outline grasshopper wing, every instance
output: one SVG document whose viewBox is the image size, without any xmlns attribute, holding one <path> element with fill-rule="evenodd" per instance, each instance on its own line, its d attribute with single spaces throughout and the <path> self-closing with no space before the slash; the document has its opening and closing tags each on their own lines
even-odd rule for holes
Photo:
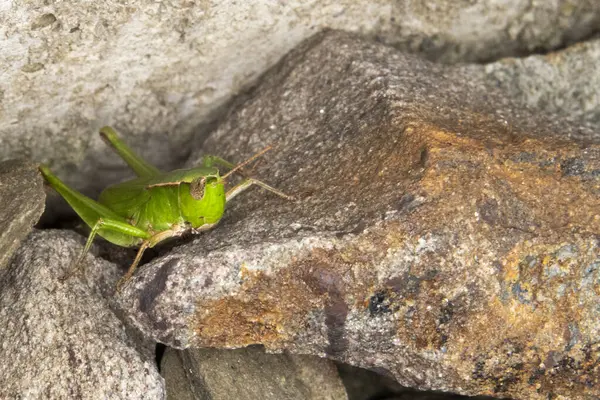
<svg viewBox="0 0 600 400">
<path fill-rule="evenodd" d="M 218 169 L 214 167 L 197 167 L 190 169 L 179 169 L 148 178 L 147 183 L 147 187 L 166 186 L 176 186 L 182 183 L 190 183 L 198 178 L 205 177 L 207 178 L 212 177 L 218 177 L 219 173 Z"/>
<path fill-rule="evenodd" d="M 130 219 L 136 219 L 137 215 L 142 208 L 151 198 L 151 194 L 147 189 L 149 177 L 142 177 L 114 185 L 112 185 L 103 190 L 99 197 L 98 202 L 106 206 L 116 213 L 125 218 Z"/>
</svg>

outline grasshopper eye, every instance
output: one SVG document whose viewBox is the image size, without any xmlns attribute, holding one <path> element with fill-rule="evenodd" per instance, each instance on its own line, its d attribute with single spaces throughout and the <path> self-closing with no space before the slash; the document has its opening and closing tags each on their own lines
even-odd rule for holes
<svg viewBox="0 0 600 400">
<path fill-rule="evenodd" d="M 190 193 L 192 197 L 196 200 L 200 200 L 204 196 L 204 192 L 206 181 L 205 177 L 202 177 L 192 181 L 190 185 Z"/>
</svg>

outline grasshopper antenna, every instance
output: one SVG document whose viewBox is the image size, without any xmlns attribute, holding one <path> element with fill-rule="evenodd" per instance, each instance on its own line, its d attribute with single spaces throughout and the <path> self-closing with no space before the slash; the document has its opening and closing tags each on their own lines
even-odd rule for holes
<svg viewBox="0 0 600 400">
<path fill-rule="evenodd" d="M 243 167 L 247 165 L 256 159 L 260 157 L 272 149 L 272 148 L 271 144 L 259 152 L 255 154 L 246 160 L 238 164 L 224 175 L 220 178 L 225 179 L 230 175 L 235 172 L 239 170 Z"/>
</svg>

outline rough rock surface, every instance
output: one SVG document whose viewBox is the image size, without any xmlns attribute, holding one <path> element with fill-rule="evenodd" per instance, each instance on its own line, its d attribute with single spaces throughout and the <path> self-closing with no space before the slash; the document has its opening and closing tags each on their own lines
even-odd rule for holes
<svg viewBox="0 0 600 400">
<path fill-rule="evenodd" d="M 232 350 L 209 349 L 167 350 L 161 365 L 168 392 L 168 399 L 186 400 L 199 399 L 227 400 L 231 399 L 244 400 L 262 399 L 267 400 L 310 400 L 327 399 L 343 400 L 348 399 L 344 386 L 338 374 L 335 364 L 328 360 L 312 356 L 281 354 L 265 354 L 261 346 L 253 346 L 242 349 Z M 180 377 L 187 377 L 185 382 L 180 381 Z"/>
<path fill-rule="evenodd" d="M 394 33 L 387 38 L 387 42 L 401 49 L 424 54 L 427 58 L 446 62 L 469 61 L 487 61 L 508 56 L 520 56 L 543 52 L 569 45 L 598 33 L 600 24 L 600 3 L 594 0 L 561 0 L 549 2 L 534 2 L 525 0 L 443 1 L 402 0 L 394 2 L 392 28 Z"/>
<path fill-rule="evenodd" d="M 3 361 L 0 365 L 0 398 L 7 399 L 165 399 L 164 383 L 157 370 L 152 354 L 134 342 L 119 319 L 110 310 L 108 302 L 104 298 L 113 290 L 119 272 L 113 263 L 87 257 L 86 272 L 90 286 L 74 276 L 64 282 L 59 280 L 77 255 L 73 249 L 78 248 L 75 233 L 52 231 L 34 231 L 24 243 L 11 265 L 0 272 L 0 357 Z"/>
<path fill-rule="evenodd" d="M 33 163 L 23 160 L 9 160 L 0 163 L 0 270 L 7 266 L 14 252 L 29 233 L 44 211 L 45 195 L 41 176 Z"/>
<path fill-rule="evenodd" d="M 140 329 L 160 341 L 178 348 L 194 346 L 239 347 L 261 342 L 268 349 L 327 356 L 354 365 L 387 369 L 401 384 L 416 388 L 532 399 L 553 398 L 581 399 L 600 395 L 598 375 L 600 317 L 597 292 L 600 279 L 600 134 L 589 129 L 549 116 L 510 99 L 490 82 L 472 75 L 469 68 L 436 65 L 342 33 L 330 32 L 313 38 L 287 57 L 205 143 L 204 151 L 240 161 L 271 142 L 278 145 L 252 173 L 298 198 L 290 203 L 257 189 L 235 199 L 219 227 L 141 268 L 118 299 Z"/>
<path fill-rule="evenodd" d="M 24 157 L 49 164 L 57 174 L 88 194 L 97 193 L 108 183 L 124 177 L 126 170 L 106 148 L 96 134 L 99 127 L 110 124 L 125 132 L 134 147 L 155 163 L 168 169 L 187 157 L 189 143 L 202 141 L 206 128 L 222 105 L 249 86 L 270 66 L 302 40 L 324 28 L 334 28 L 360 32 L 414 52 L 445 61 L 489 60 L 498 57 L 555 49 L 597 32 L 600 19 L 600 2 L 593 0 L 562 0 L 539 2 L 528 0 L 489 0 L 483 1 L 423 0 L 300 0 L 281 2 L 220 0 L 153 2 L 132 0 L 118 6 L 110 2 L 82 1 L 75 8 L 68 2 L 3 1 L 0 6 L 0 159 Z M 598 75 L 591 67 L 587 73 Z"/>
<path fill-rule="evenodd" d="M 600 40 L 596 39 L 581 43 L 561 51 L 542 56 L 532 56 L 519 59 L 514 58 L 503 60 L 483 66 L 473 66 L 472 70 L 474 74 L 484 73 L 491 83 L 496 83 L 508 97 L 518 100 L 535 108 L 565 119 L 569 119 L 576 123 L 585 123 L 597 131 L 600 130 L 600 74 L 592 72 L 600 60 Z"/>
</svg>

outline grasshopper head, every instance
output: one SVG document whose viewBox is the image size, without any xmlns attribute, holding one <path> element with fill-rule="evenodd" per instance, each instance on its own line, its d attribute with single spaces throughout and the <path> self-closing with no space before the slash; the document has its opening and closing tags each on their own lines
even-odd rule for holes
<svg viewBox="0 0 600 400">
<path fill-rule="evenodd" d="M 187 223 L 194 229 L 198 229 L 204 225 L 217 223 L 223 214 L 225 206 L 225 196 L 224 183 L 221 177 L 217 174 L 203 175 L 192 180 L 189 185 L 189 195 L 180 196 L 179 203 L 182 215 Z"/>
</svg>

